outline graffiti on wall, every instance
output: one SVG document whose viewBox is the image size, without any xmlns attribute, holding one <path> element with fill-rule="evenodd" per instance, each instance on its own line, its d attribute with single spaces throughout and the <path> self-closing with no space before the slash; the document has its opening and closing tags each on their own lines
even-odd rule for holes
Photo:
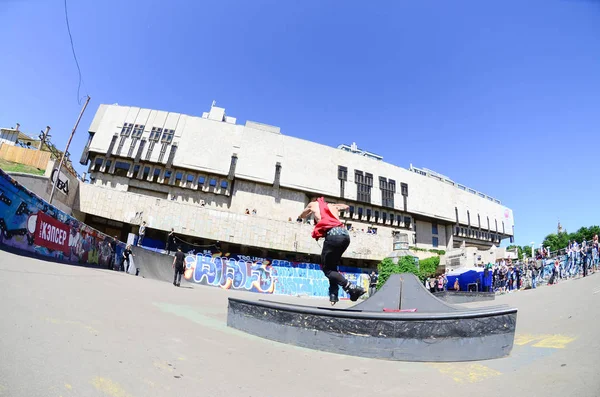
<svg viewBox="0 0 600 397">
<path fill-rule="evenodd" d="M 320 264 L 293 262 L 285 260 L 252 257 L 204 251 L 206 252 L 186 256 L 184 277 L 188 281 L 204 285 L 216 286 L 225 289 L 231 289 L 270 294 L 301 295 L 305 296 L 326 297 L 329 293 L 329 282 L 321 270 Z M 341 273 L 350 281 L 368 289 L 369 275 L 356 268 L 340 268 Z M 340 298 L 348 298 L 347 294 L 340 289 Z"/>
<path fill-rule="evenodd" d="M 0 243 L 13 248 L 53 258 L 57 260 L 73 263 L 107 265 L 114 256 L 110 246 L 111 238 L 57 209 L 21 185 L 0 169 Z M 125 247 L 123 243 L 117 243 L 117 254 L 119 255 Z"/>
</svg>

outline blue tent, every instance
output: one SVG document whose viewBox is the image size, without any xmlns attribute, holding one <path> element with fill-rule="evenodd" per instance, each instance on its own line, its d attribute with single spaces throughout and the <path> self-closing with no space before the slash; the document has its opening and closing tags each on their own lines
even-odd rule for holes
<svg viewBox="0 0 600 397">
<path fill-rule="evenodd" d="M 491 272 L 489 272 L 488 279 L 484 285 L 484 269 L 480 268 L 470 267 L 472 268 L 461 268 L 453 270 L 448 272 L 446 276 L 448 280 L 448 290 L 453 290 L 454 284 L 456 279 L 458 278 L 459 282 L 460 291 L 468 291 L 469 284 L 477 283 L 477 279 L 479 282 L 481 291 L 485 285 L 491 285 Z"/>
</svg>

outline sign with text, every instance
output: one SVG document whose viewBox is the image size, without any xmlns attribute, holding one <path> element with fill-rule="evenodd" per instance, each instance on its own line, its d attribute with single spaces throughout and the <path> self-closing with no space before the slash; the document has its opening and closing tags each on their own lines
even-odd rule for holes
<svg viewBox="0 0 600 397">
<path fill-rule="evenodd" d="M 51 174 L 51 178 L 50 178 L 52 183 L 56 183 L 56 186 L 57 190 L 67 195 L 69 194 L 69 180 L 67 176 L 61 172 L 59 174 L 58 169 L 54 168 Z M 58 175 L 58 180 L 56 180 L 57 178 L 57 173 Z"/>
<path fill-rule="evenodd" d="M 69 236 L 70 230 L 69 226 L 64 224 L 42 212 L 38 212 L 35 232 L 34 237 L 34 244 L 58 251 L 63 251 L 67 256 L 69 253 Z"/>
</svg>

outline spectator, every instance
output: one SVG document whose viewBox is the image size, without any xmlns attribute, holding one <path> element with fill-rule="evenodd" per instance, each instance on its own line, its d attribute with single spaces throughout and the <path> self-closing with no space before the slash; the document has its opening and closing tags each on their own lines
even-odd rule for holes
<svg viewBox="0 0 600 397">
<path fill-rule="evenodd" d="M 369 297 L 375 294 L 376 292 L 376 288 L 378 280 L 378 275 L 374 272 L 376 271 L 372 271 L 369 277 Z"/>
<path fill-rule="evenodd" d="M 141 247 L 145 236 L 146 230 L 146 223 L 147 222 L 143 221 L 139 229 L 139 233 L 137 245 Z"/>
</svg>

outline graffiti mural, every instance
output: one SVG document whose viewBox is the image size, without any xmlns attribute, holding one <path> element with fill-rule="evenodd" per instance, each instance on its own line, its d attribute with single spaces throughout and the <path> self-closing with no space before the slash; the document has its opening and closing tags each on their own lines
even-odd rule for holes
<svg viewBox="0 0 600 397">
<path fill-rule="evenodd" d="M 0 244 L 19 250 L 37 254 L 65 262 L 83 264 L 94 264 L 108 266 L 113 256 L 110 246 L 111 238 L 57 209 L 21 185 L 0 169 Z M 117 245 L 117 253 L 119 257 L 125 246 L 120 241 Z"/>
<path fill-rule="evenodd" d="M 225 253 L 205 251 L 194 255 L 188 255 L 186 259 L 184 277 L 188 281 L 204 285 L 269 294 L 299 295 L 303 296 L 328 297 L 329 282 L 318 264 L 294 262 L 283 260 L 243 256 Z M 368 289 L 369 277 L 362 269 L 341 267 L 340 272 L 350 281 Z M 347 294 L 340 288 L 340 298 L 348 298 Z"/>
</svg>

